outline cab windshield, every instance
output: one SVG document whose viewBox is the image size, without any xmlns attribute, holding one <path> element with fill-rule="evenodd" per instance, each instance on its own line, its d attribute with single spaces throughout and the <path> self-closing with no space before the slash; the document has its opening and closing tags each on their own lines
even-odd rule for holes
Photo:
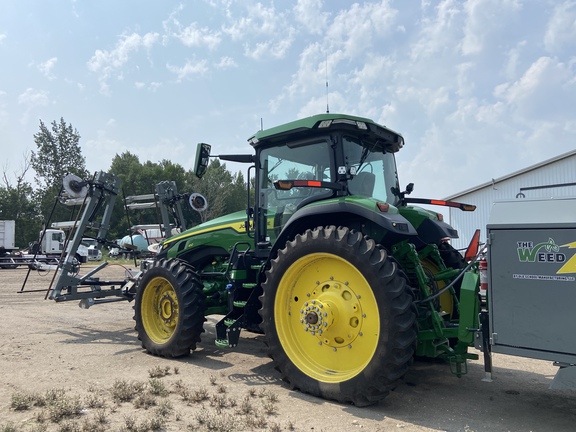
<svg viewBox="0 0 576 432">
<path fill-rule="evenodd" d="M 397 188 L 398 183 L 395 159 L 393 154 L 384 151 L 377 146 L 372 146 L 355 138 L 343 136 L 343 144 L 344 158 L 347 172 L 351 175 L 351 180 L 348 181 L 348 190 L 351 195 L 357 195 L 374 198 L 380 201 L 384 201 L 394 205 L 398 199 L 393 193 L 393 188 Z"/>
<path fill-rule="evenodd" d="M 259 173 L 260 193 L 258 200 L 258 205 L 261 210 L 260 215 L 266 215 L 267 221 L 267 236 L 273 238 L 286 223 L 293 213 L 306 202 L 310 202 L 316 198 L 333 195 L 333 190 L 325 188 L 295 187 L 289 190 L 275 190 L 273 181 L 280 180 L 311 180 L 330 181 L 331 177 L 330 167 L 332 158 L 329 143 L 323 139 L 305 143 L 289 144 L 263 149 L 259 156 L 260 169 Z"/>
</svg>

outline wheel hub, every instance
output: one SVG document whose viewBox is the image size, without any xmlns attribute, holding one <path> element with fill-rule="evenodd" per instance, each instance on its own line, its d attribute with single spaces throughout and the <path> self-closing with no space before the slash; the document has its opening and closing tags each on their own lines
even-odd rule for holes
<svg viewBox="0 0 576 432">
<path fill-rule="evenodd" d="M 307 299 L 300 308 L 300 321 L 303 331 L 318 339 L 319 345 L 327 345 L 336 350 L 340 348 L 352 348 L 352 344 L 357 338 L 362 336 L 362 324 L 367 315 L 362 313 L 360 302 L 360 296 L 356 294 L 348 282 L 340 282 L 331 277 L 329 281 L 317 282 L 315 287 L 306 294 Z"/>
<path fill-rule="evenodd" d="M 308 324 L 313 325 L 318 323 L 319 319 L 322 320 L 320 319 L 316 312 L 311 312 L 307 314 L 305 320 Z"/>
<path fill-rule="evenodd" d="M 300 321 L 304 326 L 304 330 L 314 336 L 317 333 L 321 335 L 329 326 L 328 312 L 329 308 L 325 307 L 323 303 L 317 300 L 313 300 L 305 303 L 300 311 L 301 317 Z"/>
<path fill-rule="evenodd" d="M 160 300 L 160 315 L 162 319 L 166 324 L 170 324 L 176 316 L 177 311 L 176 310 L 176 306 L 174 301 L 171 296 L 167 293 L 165 293 Z"/>
</svg>

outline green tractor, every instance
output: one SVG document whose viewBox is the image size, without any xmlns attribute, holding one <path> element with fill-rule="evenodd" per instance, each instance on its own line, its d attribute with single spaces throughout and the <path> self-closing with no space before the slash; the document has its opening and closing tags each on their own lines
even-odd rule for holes
<svg viewBox="0 0 576 432">
<path fill-rule="evenodd" d="M 249 139 L 255 155 L 219 155 L 220 159 L 251 164 L 247 176 L 256 179 L 253 189 L 248 181 L 247 210 L 208 221 L 162 242 L 155 260 L 148 265 L 137 285 L 134 309 L 137 333 L 144 349 L 157 356 L 176 357 L 189 354 L 200 341 L 207 315 L 225 315 L 216 325 L 216 346 L 236 347 L 242 329 L 263 333 L 275 365 L 292 388 L 321 397 L 360 406 L 373 404 L 385 397 L 405 374 L 416 356 L 445 359 L 458 377 L 466 372 L 466 359 L 478 357 L 468 352 L 479 324 L 478 276 L 474 265 L 469 265 L 447 241 L 458 233 L 436 213 L 411 204 L 417 203 L 449 205 L 472 211 L 474 206 L 407 197 L 413 186 L 400 191 L 394 155 L 404 144 L 403 136 L 369 119 L 341 114 L 320 114 L 259 132 Z M 210 160 L 210 145 L 198 144 L 195 172 L 201 178 Z"/>
</svg>

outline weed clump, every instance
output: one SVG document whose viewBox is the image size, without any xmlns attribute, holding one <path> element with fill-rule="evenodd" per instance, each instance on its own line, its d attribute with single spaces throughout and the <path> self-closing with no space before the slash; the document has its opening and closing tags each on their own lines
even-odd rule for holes
<svg viewBox="0 0 576 432">
<path fill-rule="evenodd" d="M 110 392 L 114 402 L 118 403 L 125 402 L 129 402 L 136 398 L 140 394 L 144 391 L 145 385 L 139 382 L 129 382 L 125 380 L 116 380 L 113 384 Z"/>
</svg>

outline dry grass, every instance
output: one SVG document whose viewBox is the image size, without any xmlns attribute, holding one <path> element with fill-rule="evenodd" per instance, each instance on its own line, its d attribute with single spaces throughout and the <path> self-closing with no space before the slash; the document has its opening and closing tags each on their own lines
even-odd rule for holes
<svg viewBox="0 0 576 432">
<path fill-rule="evenodd" d="M 181 430 L 219 432 L 254 430 L 277 432 L 296 429 L 290 420 L 284 429 L 278 421 L 272 421 L 272 417 L 279 415 L 278 396 L 270 390 L 250 388 L 242 399 L 229 393 L 229 389 L 214 376 L 210 376 L 211 392 L 204 386 L 193 388 L 179 379 L 171 383 L 163 379 L 171 374 L 169 368 L 156 367 L 148 371 L 149 381 L 116 380 L 110 388 L 100 388 L 89 386 L 85 395 L 68 394 L 64 389 L 54 388 L 42 394 L 18 390 L 12 394 L 10 407 L 13 412 L 30 412 L 25 423 L 10 421 L 0 424 L 0 432 L 36 432 L 45 431 L 68 432 L 152 432 L 165 430 L 170 426 Z M 132 410 L 126 415 L 129 406 Z M 188 417 L 183 419 L 184 411 Z M 177 404 L 181 409 L 174 409 Z"/>
</svg>

